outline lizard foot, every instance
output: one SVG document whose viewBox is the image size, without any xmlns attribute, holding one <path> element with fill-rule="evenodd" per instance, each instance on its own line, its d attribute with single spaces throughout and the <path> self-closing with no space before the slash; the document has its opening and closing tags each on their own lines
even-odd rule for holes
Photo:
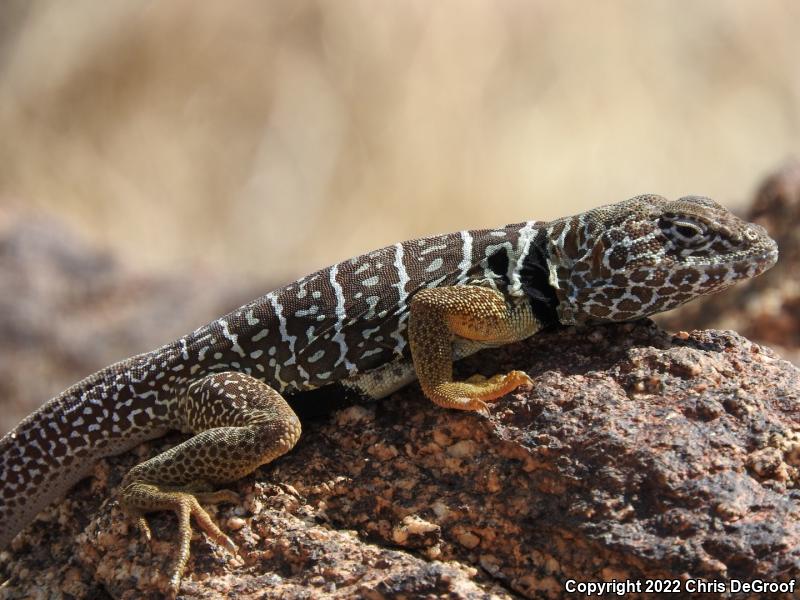
<svg viewBox="0 0 800 600">
<path fill-rule="evenodd" d="M 233 541 L 224 533 L 219 528 L 199 502 L 214 504 L 224 502 L 238 502 L 239 495 L 229 490 L 222 490 L 211 492 L 189 492 L 169 490 L 162 490 L 157 486 L 141 482 L 135 482 L 123 488 L 121 503 L 124 511 L 135 518 L 140 529 L 147 540 L 151 540 L 151 532 L 143 513 L 158 510 L 170 510 L 176 513 L 179 523 L 179 546 L 178 553 L 167 584 L 167 595 L 173 599 L 179 591 L 182 576 L 189 558 L 192 531 L 190 521 L 192 517 L 209 538 L 232 554 L 237 555 L 237 548 Z"/>
<path fill-rule="evenodd" d="M 484 412 L 488 412 L 488 407 L 486 403 L 494 401 L 522 386 L 532 386 L 533 382 L 527 374 L 521 371 L 512 371 L 506 374 L 498 374 L 488 379 L 481 375 L 474 375 L 465 381 L 459 382 L 447 382 L 437 385 L 432 389 L 426 390 L 426 394 L 437 404 L 443 407 Z"/>
</svg>

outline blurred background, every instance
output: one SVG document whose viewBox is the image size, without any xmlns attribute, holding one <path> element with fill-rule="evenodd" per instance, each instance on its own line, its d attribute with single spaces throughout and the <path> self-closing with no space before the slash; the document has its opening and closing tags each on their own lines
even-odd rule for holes
<svg viewBox="0 0 800 600">
<path fill-rule="evenodd" d="M 518 0 L 262 2 L 52 1 L 3 0 L 0 65 L 0 203 L 55 213 L 88 236 L 144 267 L 170 270 L 194 261 L 267 280 L 283 281 L 351 255 L 413 236 L 531 219 L 546 219 L 645 192 L 709 195 L 734 206 L 746 200 L 764 172 L 798 150 L 800 139 L 800 5 L 795 1 L 644 2 L 603 0 L 591 3 Z"/>
<path fill-rule="evenodd" d="M 552 2 L 548 0 L 396 1 L 205 2 L 4 0 L 0 8 L 0 225 L 6 222 L 4 276 L 0 278 L 0 358 L 7 366 L 0 392 L 6 399 L 23 396 L 34 406 L 90 370 L 166 341 L 278 284 L 347 257 L 409 237 L 531 219 L 548 219 L 649 191 L 673 197 L 701 193 L 744 211 L 763 176 L 796 154 L 800 145 L 800 3 L 790 0 Z M 7 382 L 25 369 L 38 369 L 41 387 Z M 54 352 L 58 369 L 42 367 L 43 353 Z M 29 351 L 31 365 L 19 365 Z"/>
</svg>

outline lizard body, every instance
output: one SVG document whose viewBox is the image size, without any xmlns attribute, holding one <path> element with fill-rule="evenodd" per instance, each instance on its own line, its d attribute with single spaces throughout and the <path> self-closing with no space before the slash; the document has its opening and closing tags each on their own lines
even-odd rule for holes
<svg viewBox="0 0 800 600">
<path fill-rule="evenodd" d="M 300 422 L 285 399 L 299 405 L 323 401 L 316 391 L 353 394 L 376 400 L 419 378 L 424 394 L 441 406 L 474 411 L 531 380 L 518 372 L 454 382 L 451 363 L 484 348 L 524 339 L 547 325 L 630 320 L 657 313 L 763 272 L 777 260 L 777 247 L 762 228 L 742 221 L 711 200 L 691 196 L 673 202 L 657 196 L 642 196 L 546 223 L 527 222 L 489 230 L 467 231 L 403 242 L 338 263 L 270 293 L 157 350 L 117 363 L 79 382 L 41 407 L 0 440 L 0 550 L 42 509 L 88 473 L 99 458 L 115 454 L 175 429 L 196 434 L 186 442 L 131 469 L 121 486 L 120 503 L 149 536 L 144 512 L 173 509 L 179 516 L 181 546 L 169 591 L 176 594 L 188 555 L 191 515 L 211 537 L 233 551 L 235 546 L 214 524 L 198 503 L 232 500 L 230 491 L 213 492 L 216 485 L 234 480 L 290 450 L 300 435 Z"/>
</svg>

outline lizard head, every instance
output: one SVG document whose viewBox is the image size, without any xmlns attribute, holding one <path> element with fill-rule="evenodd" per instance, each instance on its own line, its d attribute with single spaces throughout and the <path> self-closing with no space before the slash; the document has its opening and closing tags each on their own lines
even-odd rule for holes
<svg viewBox="0 0 800 600">
<path fill-rule="evenodd" d="M 670 309 L 701 295 L 717 292 L 741 280 L 761 274 L 777 261 L 778 247 L 762 227 L 743 221 L 712 200 L 693 196 L 671 201 L 659 196 L 645 195 L 616 204 L 597 208 L 575 216 L 556 220 L 547 225 L 545 238 L 548 279 L 558 299 L 557 313 L 560 323 L 567 324 L 590 321 L 628 321 Z"/>
</svg>

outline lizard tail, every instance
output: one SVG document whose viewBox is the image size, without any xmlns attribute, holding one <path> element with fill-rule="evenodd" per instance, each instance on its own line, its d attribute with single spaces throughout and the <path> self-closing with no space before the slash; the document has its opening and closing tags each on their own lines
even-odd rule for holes
<svg viewBox="0 0 800 600">
<path fill-rule="evenodd" d="M 106 368 L 81 381 L 48 402 L 26 418 L 0 440 L 0 550 L 6 548 L 14 537 L 45 507 L 65 494 L 68 489 L 91 472 L 98 459 L 122 452 L 145 440 L 163 435 L 171 427 L 149 416 L 147 405 L 135 388 L 131 375 L 117 364 Z M 119 425 L 113 415 L 118 415 L 110 401 L 131 405 L 137 403 L 148 417 L 148 426 L 135 431 Z M 147 377 L 134 383 L 147 385 Z"/>
</svg>

